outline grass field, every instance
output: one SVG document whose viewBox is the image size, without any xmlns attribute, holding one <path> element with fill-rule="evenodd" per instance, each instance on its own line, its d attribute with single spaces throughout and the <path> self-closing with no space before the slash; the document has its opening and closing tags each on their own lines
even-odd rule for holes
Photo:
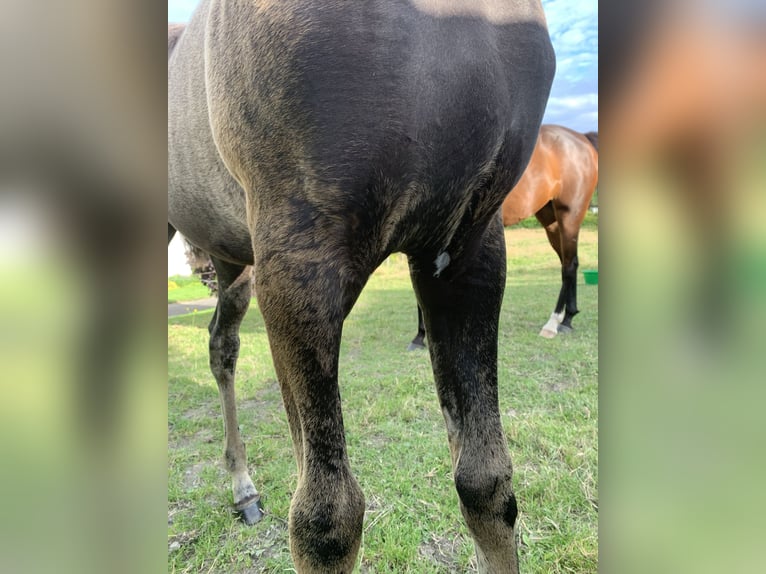
<svg viewBox="0 0 766 574">
<path fill-rule="evenodd" d="M 551 312 L 560 288 L 560 266 L 541 229 L 507 229 L 508 273 L 499 347 L 500 407 L 514 465 L 514 483 L 520 510 L 517 529 L 521 539 L 520 560 L 524 574 L 589 573 L 597 571 L 598 473 L 598 288 L 578 280 L 579 310 L 573 334 L 547 341 L 536 334 Z M 476 569 L 472 543 L 462 519 L 451 477 L 450 457 L 427 352 L 404 351 L 416 328 L 416 308 L 403 254 L 390 257 L 372 277 L 345 324 L 340 359 L 340 384 L 351 465 L 365 494 L 367 507 L 358 571 L 365 573 L 460 573 Z M 271 361 L 263 322 L 254 302 L 242 326 L 237 385 L 240 424 L 253 480 L 261 492 L 268 516 L 253 528 L 240 525 L 230 509 L 230 482 L 221 462 L 223 432 L 217 388 L 208 368 L 206 327 L 211 311 L 168 320 L 169 403 L 168 408 L 168 572 L 264 573 L 293 572 L 287 541 L 287 513 L 297 478 L 287 424 Z M 597 228 L 589 224 L 580 235 L 580 269 L 597 268 Z"/>
<path fill-rule="evenodd" d="M 202 284 L 197 276 L 191 276 L 187 277 L 179 276 L 173 276 L 168 278 L 168 303 L 175 303 L 181 301 L 188 301 L 210 297 L 210 292 L 208 288 Z"/>
</svg>

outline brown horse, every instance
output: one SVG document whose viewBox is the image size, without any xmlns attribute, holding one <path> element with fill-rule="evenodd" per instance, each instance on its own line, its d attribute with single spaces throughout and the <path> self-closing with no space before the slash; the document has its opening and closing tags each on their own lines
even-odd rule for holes
<svg viewBox="0 0 766 574">
<path fill-rule="evenodd" d="M 549 241 L 561 261 L 562 287 L 553 313 L 540 332 L 542 337 L 553 338 L 559 332 L 572 331 L 571 320 L 578 312 L 576 300 L 577 271 L 579 266 L 577 253 L 579 232 L 598 181 L 598 134 L 594 131 L 584 135 L 564 127 L 556 125 L 542 125 L 536 146 L 529 164 L 522 177 L 504 201 L 502 207 L 503 225 L 510 226 L 534 215 L 545 229 Z M 418 308 L 418 333 L 409 345 L 410 350 L 423 347 L 426 332 L 421 313 Z"/>
<path fill-rule="evenodd" d="M 543 125 L 531 160 L 521 179 L 505 200 L 502 207 L 503 224 L 509 227 L 534 214 L 545 230 L 549 241 L 560 260 L 562 285 L 554 311 L 540 333 L 542 337 L 553 338 L 559 332 L 572 331 L 571 321 L 577 313 L 576 294 L 578 262 L 578 241 L 580 228 L 589 206 L 598 181 L 598 163 L 597 136 L 587 136 L 558 125 Z"/>
<path fill-rule="evenodd" d="M 298 573 L 349 573 L 353 569 L 361 540 L 365 502 L 348 460 L 338 384 L 338 362 L 342 325 L 371 273 L 394 251 L 407 254 L 413 285 L 428 328 L 434 378 L 446 425 L 460 507 L 474 540 L 480 572 L 518 573 L 515 533 L 517 506 L 512 487 L 512 468 L 498 406 L 497 385 L 498 322 L 505 281 L 505 246 L 499 210 L 506 193 L 519 179 L 532 153 L 553 77 L 555 60 L 540 0 L 505 1 L 433 0 L 281 1 L 203 0 L 170 52 L 168 66 L 168 237 L 177 229 L 193 244 L 210 254 L 219 278 L 219 297 L 210 330 L 210 365 L 219 387 L 224 418 L 226 467 L 231 475 L 235 507 L 249 523 L 260 518 L 259 495 L 250 477 L 236 416 L 234 377 L 239 348 L 238 330 L 251 298 L 250 264 L 255 266 L 255 292 L 264 319 L 292 437 L 299 476 L 289 512 L 290 549 Z"/>
</svg>

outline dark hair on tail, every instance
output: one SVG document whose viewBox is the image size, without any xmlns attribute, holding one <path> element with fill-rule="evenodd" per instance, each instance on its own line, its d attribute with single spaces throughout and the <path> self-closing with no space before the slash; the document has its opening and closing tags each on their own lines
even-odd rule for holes
<svg viewBox="0 0 766 574">
<path fill-rule="evenodd" d="M 584 134 L 584 135 L 590 142 L 596 150 L 597 152 L 599 151 L 598 138 L 598 132 L 596 131 L 592 131 Z"/>
</svg>

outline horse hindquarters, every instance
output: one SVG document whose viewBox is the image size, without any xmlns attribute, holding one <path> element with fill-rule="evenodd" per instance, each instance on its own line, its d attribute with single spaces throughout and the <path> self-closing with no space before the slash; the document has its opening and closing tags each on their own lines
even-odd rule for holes
<svg viewBox="0 0 766 574">
<path fill-rule="evenodd" d="M 429 340 L 429 348 L 440 402 L 447 427 L 455 484 L 459 497 L 461 510 L 475 542 L 480 573 L 518 573 L 518 561 L 514 528 L 517 512 L 516 502 L 511 483 L 512 467 L 500 419 L 497 388 L 497 353 L 499 316 L 505 281 L 505 245 L 502 225 L 498 216 L 492 222 L 484 237 L 484 244 L 471 265 L 463 274 L 448 281 L 433 276 L 431 261 L 411 258 L 412 279 L 422 308 Z"/>
</svg>

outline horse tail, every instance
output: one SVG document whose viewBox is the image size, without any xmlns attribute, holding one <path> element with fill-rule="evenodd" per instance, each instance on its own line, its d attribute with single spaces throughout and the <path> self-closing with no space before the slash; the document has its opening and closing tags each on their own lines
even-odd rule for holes
<svg viewBox="0 0 766 574">
<path fill-rule="evenodd" d="M 584 134 L 584 135 L 592 145 L 598 153 L 599 150 L 598 141 L 598 132 L 596 131 L 592 131 Z"/>
</svg>

